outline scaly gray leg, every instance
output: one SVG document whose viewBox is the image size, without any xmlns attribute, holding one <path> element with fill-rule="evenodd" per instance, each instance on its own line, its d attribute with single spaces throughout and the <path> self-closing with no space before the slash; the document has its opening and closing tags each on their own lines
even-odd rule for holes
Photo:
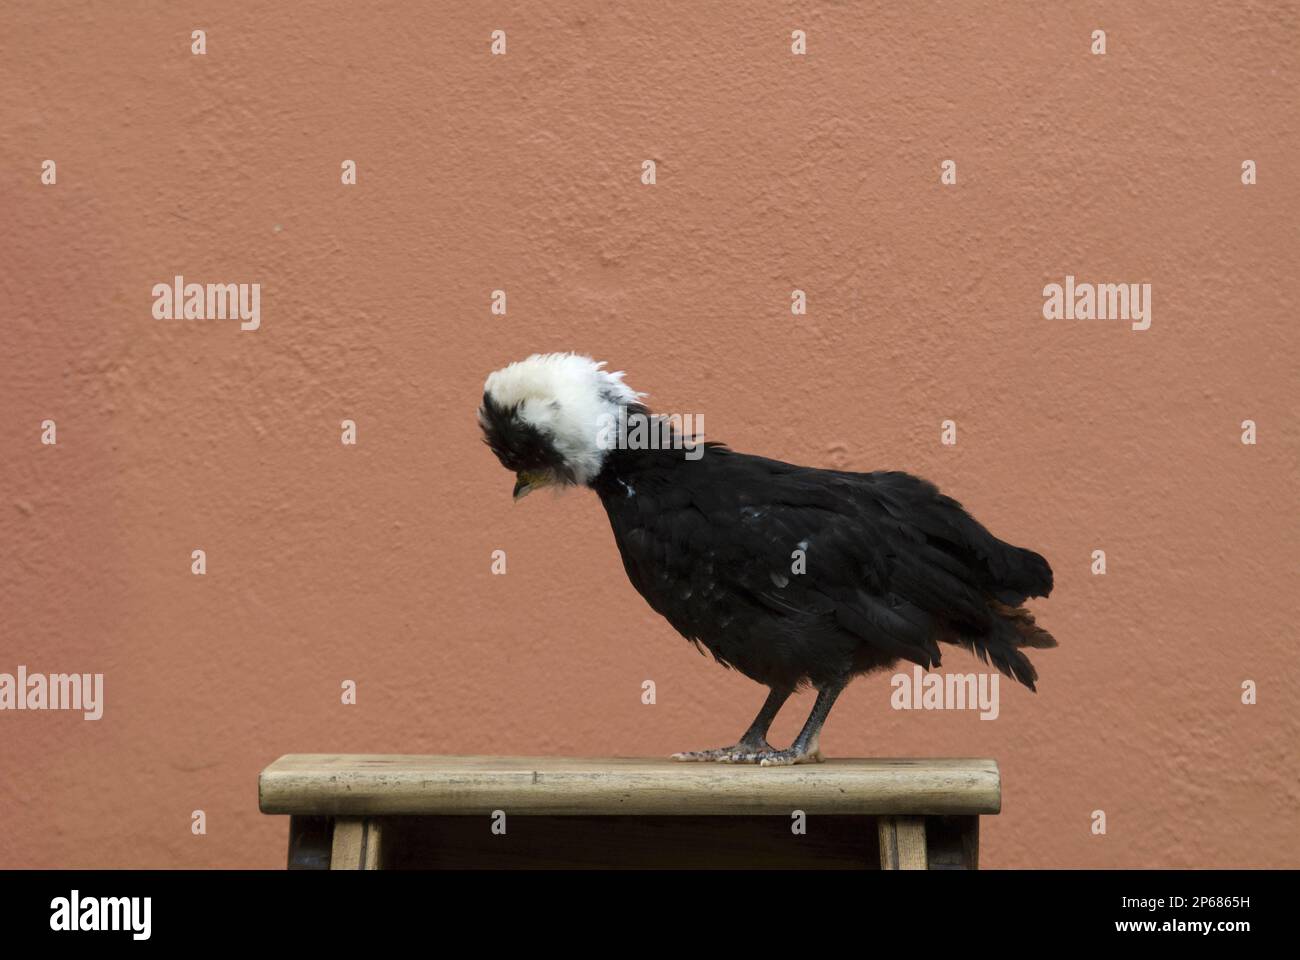
<svg viewBox="0 0 1300 960">
<path fill-rule="evenodd" d="M 790 696 L 791 691 L 772 689 L 755 719 L 737 744 L 711 750 L 675 753 L 671 759 L 684 761 L 758 762 L 761 757 L 775 752 L 767 742 L 766 737 L 774 718 Z M 743 758 L 754 757 L 749 760 Z"/>
<path fill-rule="evenodd" d="M 808 762 L 820 762 L 824 759 L 819 748 L 819 737 L 821 729 L 834 702 L 847 684 L 847 680 L 841 680 L 821 688 L 809 717 L 800 733 L 790 748 L 779 751 L 772 751 L 759 757 L 757 762 L 763 765 L 787 765 Z"/>
</svg>

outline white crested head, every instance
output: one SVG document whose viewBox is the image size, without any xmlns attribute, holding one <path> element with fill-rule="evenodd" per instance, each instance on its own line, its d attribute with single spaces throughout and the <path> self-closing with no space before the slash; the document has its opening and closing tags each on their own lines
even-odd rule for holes
<svg viewBox="0 0 1300 960">
<path fill-rule="evenodd" d="M 533 475 L 549 470 L 554 475 L 550 482 L 587 483 L 599 473 L 612 442 L 608 424 L 618 416 L 621 407 L 637 403 L 642 395 L 623 383 L 624 373 L 605 371 L 605 363 L 574 353 L 536 354 L 489 374 L 484 386 L 484 403 L 478 415 L 488 442 L 506 467 Z"/>
</svg>

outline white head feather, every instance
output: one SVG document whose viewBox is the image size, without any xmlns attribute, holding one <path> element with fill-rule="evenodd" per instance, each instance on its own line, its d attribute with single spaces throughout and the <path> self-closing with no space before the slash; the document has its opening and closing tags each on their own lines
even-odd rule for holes
<svg viewBox="0 0 1300 960">
<path fill-rule="evenodd" d="M 606 364 L 576 353 L 534 354 L 489 374 L 484 389 L 497 406 L 516 407 L 520 418 L 548 437 L 573 471 L 576 483 L 585 484 L 599 473 L 608 451 L 615 444 L 608 425 L 617 420 L 620 407 L 636 402 L 644 395 L 633 390 L 623 382 L 624 373 L 604 371 Z"/>
</svg>

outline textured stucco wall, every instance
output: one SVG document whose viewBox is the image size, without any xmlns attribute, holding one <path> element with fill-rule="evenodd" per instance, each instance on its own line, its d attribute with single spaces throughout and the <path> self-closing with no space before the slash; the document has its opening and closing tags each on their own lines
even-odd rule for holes
<svg viewBox="0 0 1300 960">
<path fill-rule="evenodd" d="M 762 700 L 762 689 L 702 658 L 647 608 L 625 580 L 601 508 L 590 494 L 510 502 L 511 481 L 479 441 L 473 415 L 486 372 L 535 350 L 575 349 L 608 359 L 661 409 L 705 414 L 707 434 L 741 449 L 812 464 L 911 470 L 936 480 L 1002 537 L 1043 551 L 1057 569 L 1057 594 L 1034 607 L 1062 647 L 1037 654 L 1040 694 L 1003 684 L 1001 717 L 891 711 L 887 676 L 858 680 L 833 712 L 822 743 L 830 755 L 993 756 L 1003 765 L 1005 811 L 984 825 L 987 866 L 1293 866 L 1300 862 L 1296 665 L 1297 82 L 1300 21 L 1294 4 L 973 3 L 317 4 L 48 2 L 0 8 L 0 319 L 0 670 L 104 672 L 105 718 L 0 712 L 0 866 L 281 866 L 286 822 L 256 812 L 256 772 L 280 753 L 314 751 L 657 755 L 732 742 Z M 150 288 L 180 273 L 192 280 L 262 284 L 262 328 L 152 318 Z M 1153 325 L 1043 319 L 1041 288 L 1071 273 L 1086 281 L 1152 283 Z M 793 737 L 812 699 L 804 694 L 778 721 L 777 739 Z M 790 30 L 808 30 L 809 55 L 790 55 Z M 340 445 L 341 419 L 358 421 L 359 445 Z M 339 705 L 341 680 L 359 682 L 359 704 Z M 791 289 L 808 291 L 809 315 L 791 316 Z M 508 316 L 488 313 L 494 288 L 508 291 Z M 207 550 L 207 576 L 190 575 L 192 549 Z M 495 28 L 507 30 L 507 56 L 488 55 Z M 490 575 L 492 550 L 507 550 L 508 575 Z M 958 422 L 957 446 L 939 444 L 942 420 Z M 658 161 L 657 185 L 638 182 L 643 159 Z M 958 185 L 940 185 L 942 160 L 957 161 Z M 207 811 L 208 835 L 190 835 L 192 810 Z M 1107 30 L 1107 55 L 1089 54 L 1093 29 Z M 1089 834 L 1094 809 L 1108 812 L 1108 835 Z M 1107 551 L 1108 574 L 1089 574 L 1092 550 Z M 1259 683 L 1258 705 L 1239 703 L 1244 679 Z M 358 184 L 340 184 L 342 160 L 358 162 Z M 1239 442 L 1245 418 L 1258 422 L 1258 445 Z M 207 55 L 190 54 L 194 28 L 207 30 Z M 40 445 L 44 419 L 57 421 L 57 446 Z M 1241 184 L 1242 160 L 1256 160 L 1259 183 Z M 640 704 L 643 680 L 657 681 L 657 705 Z M 43 160 L 57 161 L 57 184 L 41 185 Z M 954 649 L 945 668 L 975 668 Z"/>
</svg>

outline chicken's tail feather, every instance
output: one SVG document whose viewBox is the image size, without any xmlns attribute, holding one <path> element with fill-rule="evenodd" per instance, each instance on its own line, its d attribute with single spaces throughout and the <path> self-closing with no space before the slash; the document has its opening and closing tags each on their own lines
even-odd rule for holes
<svg viewBox="0 0 1300 960">
<path fill-rule="evenodd" d="M 981 635 L 961 634 L 946 638 L 949 642 L 968 649 L 986 663 L 992 664 L 996 669 L 1032 690 L 1036 690 L 1037 673 L 1032 663 L 1020 650 L 1027 647 L 1041 649 L 1057 646 L 1057 641 L 1049 632 L 1037 625 L 1032 614 L 1022 607 L 1011 607 L 996 601 L 991 601 L 990 605 L 994 615 L 991 628 Z"/>
</svg>

